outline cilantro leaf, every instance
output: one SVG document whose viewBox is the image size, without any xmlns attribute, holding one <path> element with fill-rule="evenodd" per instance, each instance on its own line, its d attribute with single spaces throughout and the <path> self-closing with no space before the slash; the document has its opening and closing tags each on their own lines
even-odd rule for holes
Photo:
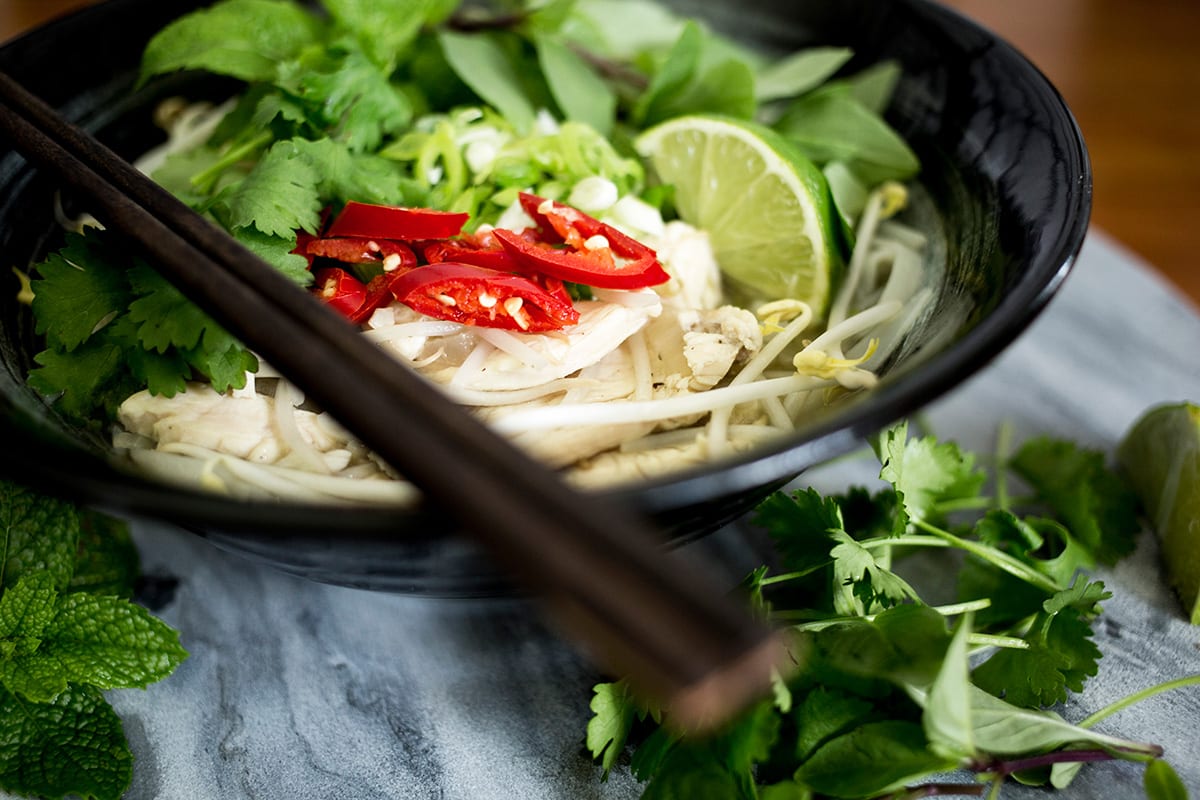
<svg viewBox="0 0 1200 800">
<path fill-rule="evenodd" d="M 79 540 L 79 523 L 78 512 L 73 504 L 34 492 L 11 482 L 0 481 L 0 552 L 5 560 L 0 563 L 0 592 L 13 587 L 26 575 L 42 572 L 49 576 L 52 588 L 61 589 L 67 586 L 74 573 Z"/>
<path fill-rule="evenodd" d="M 986 479 L 985 473 L 975 469 L 973 456 L 964 452 L 954 443 L 938 443 L 935 437 L 908 438 L 906 422 L 882 432 L 873 443 L 881 463 L 880 477 L 893 485 L 900 501 L 900 511 L 898 515 L 894 535 L 902 535 L 911 520 L 924 520 L 935 517 L 938 503 L 949 500 L 975 497 Z"/>
<path fill-rule="evenodd" d="M 780 717 L 770 702 L 764 702 L 755 706 L 724 731 L 705 739 L 680 741 L 665 754 L 642 795 L 643 800 L 691 800 L 708 798 L 712 800 L 754 800 L 757 796 L 753 772 L 755 765 L 766 760 L 779 735 Z"/>
<path fill-rule="evenodd" d="M 89 338 L 96 329 L 130 303 L 130 292 L 122 271 L 111 269 L 87 244 L 81 234 L 70 234 L 61 250 L 51 255 L 37 267 L 37 276 L 32 282 L 34 294 L 33 308 L 37 321 L 37 332 L 46 335 L 48 343 L 67 351 L 73 350 Z"/>
<path fill-rule="evenodd" d="M 908 600 L 918 600 L 917 593 L 907 582 L 878 563 L 870 551 L 863 547 L 843 531 L 836 531 L 831 534 L 836 544 L 830 552 L 833 562 L 834 579 L 842 591 L 835 591 L 834 598 L 835 610 L 842 614 L 866 614 L 897 605 Z"/>
<path fill-rule="evenodd" d="M 1033 708 L 1067 701 L 1067 691 L 1082 691 L 1086 679 L 1096 674 L 1101 653 L 1092 640 L 1091 620 L 1098 612 L 1097 604 L 1109 596 L 1101 582 L 1078 581 L 1070 588 L 1058 593 L 1044 602 L 1027 635 L 1028 649 L 1002 649 L 974 670 L 973 679 L 977 686 L 1017 706 Z"/>
<path fill-rule="evenodd" d="M 894 530 L 898 499 L 894 489 L 884 489 L 873 494 L 863 487 L 851 487 L 846 493 L 832 496 L 834 501 L 840 509 L 846 531 L 859 540 L 889 535 Z"/>
<path fill-rule="evenodd" d="M 294 236 L 288 238 L 268 235 L 253 228 L 240 228 L 233 232 L 233 236 L 238 242 L 299 285 L 308 286 L 312 281 L 312 275 L 308 268 L 307 258 L 291 252 L 296 248 L 296 240 Z"/>
<path fill-rule="evenodd" d="M 1105 467 L 1101 452 L 1081 448 L 1070 442 L 1042 437 L 1026 442 L 1011 461 L 1011 468 L 1033 488 L 1041 501 L 1049 505 L 1075 537 L 1091 551 L 1097 561 L 1108 566 L 1133 551 L 1140 528 L 1137 516 L 1139 506 L 1136 496 L 1127 484 Z"/>
<path fill-rule="evenodd" d="M 601 763 L 605 780 L 623 752 L 629 734 L 637 718 L 643 714 L 624 682 L 596 684 L 590 706 L 592 716 L 587 725 L 586 745 L 593 759 Z"/>
<path fill-rule="evenodd" d="M 389 72 L 393 69 L 398 54 L 406 53 L 422 26 L 440 21 L 450 14 L 458 5 L 457 0 L 325 0 L 324 5 L 340 26 L 356 35 L 376 63 Z"/>
<path fill-rule="evenodd" d="M 52 798 L 77 795 L 103 800 L 119 800 L 131 783 L 133 758 L 125 739 L 120 719 L 96 689 L 84 686 L 72 686 L 48 703 L 28 703 L 0 687 L 0 788 L 17 793 Z"/>
<path fill-rule="evenodd" d="M 398 84 L 393 83 L 385 72 L 358 49 L 342 43 L 333 52 L 322 54 L 321 61 L 302 60 L 283 69 L 278 83 L 293 97 L 298 98 L 307 111 L 306 116 L 321 133 L 343 143 L 353 152 L 370 152 L 378 149 L 384 137 L 399 132 L 410 123 L 413 113 L 412 104 Z M 280 104 L 279 113 L 291 115 L 287 105 Z"/>
<path fill-rule="evenodd" d="M 404 172 L 403 168 L 394 160 L 371 154 L 354 153 L 346 144 L 327 138 L 314 141 L 295 139 L 293 143 L 299 154 L 320 171 L 320 194 L 336 203 L 352 200 L 369 203 L 386 204 L 419 205 L 423 203 L 423 191 Z"/>
<path fill-rule="evenodd" d="M 274 78 L 278 64 L 296 57 L 304 48 L 319 41 L 322 30 L 321 22 L 300 4 L 275 0 L 223 0 L 209 8 L 192 12 L 172 22 L 152 38 L 143 54 L 140 77 L 143 82 L 155 75 L 185 69 L 199 69 L 248 81 L 269 81 Z"/>
<path fill-rule="evenodd" d="M 829 563 L 830 531 L 840 531 L 843 527 L 841 511 L 835 499 L 824 497 L 813 488 L 788 494 L 778 491 L 765 499 L 754 511 L 753 521 L 767 530 L 786 570 L 798 572 L 808 572 Z"/>
<path fill-rule="evenodd" d="M 135 391 L 124 370 L 122 349 L 108 340 L 98 339 L 80 346 L 70 353 L 54 349 L 47 349 L 35 355 L 33 360 L 39 365 L 30 371 L 27 382 L 34 390 L 47 397 L 56 399 L 56 406 L 66 415 L 79 420 L 88 420 L 96 408 L 110 410 L 119 400 Z"/>
<path fill-rule="evenodd" d="M 975 525 L 975 531 L 982 542 L 1017 557 L 1034 566 L 1063 585 L 1069 585 L 1077 572 L 1095 566 L 1091 555 L 1063 526 L 1052 520 L 1033 517 L 1022 519 L 1005 510 L 991 510 Z"/>
<path fill-rule="evenodd" d="M 244 179 L 222 190 L 217 203 L 228 215 L 227 224 L 230 229 L 252 227 L 270 236 L 292 237 L 299 228 L 314 234 L 319 225 L 322 204 L 318 188 L 320 176 L 315 168 L 299 154 L 295 146 L 289 140 L 274 144 Z"/>
<path fill-rule="evenodd" d="M 171 354 L 170 358 L 154 361 L 148 356 L 138 356 L 132 364 L 147 380 L 154 379 L 151 389 L 170 395 L 183 388 L 183 379 L 193 368 L 210 380 L 217 391 L 245 386 L 245 371 L 257 369 L 257 359 L 220 325 L 157 273 L 147 268 L 139 268 L 130 272 L 131 282 L 142 296 L 130 304 L 128 319 L 136 328 L 136 337 L 141 346 L 152 353 Z M 171 368 L 178 370 L 172 381 Z"/>
</svg>

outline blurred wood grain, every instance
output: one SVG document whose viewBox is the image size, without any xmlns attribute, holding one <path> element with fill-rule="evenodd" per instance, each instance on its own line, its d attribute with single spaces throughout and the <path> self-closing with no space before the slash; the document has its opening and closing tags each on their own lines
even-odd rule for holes
<svg viewBox="0 0 1200 800">
<path fill-rule="evenodd" d="M 1158 269 L 1200 304 L 1200 98 L 1200 0 L 1004 0 L 942 0 L 946 4 L 1003 36 L 1035 63 L 1059 89 L 1077 117 L 1089 147 L 1095 174 L 1093 224 L 1109 233 Z M 0 0 L 0 38 L 5 39 L 55 16 L 89 4 L 80 0 Z"/>
</svg>

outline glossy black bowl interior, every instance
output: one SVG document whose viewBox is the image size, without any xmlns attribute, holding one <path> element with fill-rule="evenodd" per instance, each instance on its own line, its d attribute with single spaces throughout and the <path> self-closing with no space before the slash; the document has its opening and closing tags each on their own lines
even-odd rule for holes
<svg viewBox="0 0 1200 800">
<path fill-rule="evenodd" d="M 979 370 L 1024 329 L 1057 289 L 1082 244 L 1090 209 L 1090 172 L 1085 148 L 1070 112 L 1045 78 L 1013 49 L 961 17 L 925 0 L 676 1 L 675 6 L 750 44 L 779 53 L 814 44 L 851 46 L 857 54 L 849 70 L 893 58 L 905 69 L 888 118 L 916 149 L 923 163 L 921 181 L 943 223 L 948 264 L 933 320 L 909 338 L 902 358 L 890 365 L 881 386 L 817 418 L 794 435 L 735 460 L 611 493 L 645 511 L 681 539 L 710 532 L 750 510 L 763 496 L 807 468 L 853 448 L 872 432 L 926 404 Z M 442 511 L 333 508 L 242 502 L 166 488 L 110 466 L 102 439 L 67 426 L 23 381 L 38 346 L 27 310 L 17 304 L 15 279 L 0 294 L 0 433 L 4 442 L 0 465 L 8 476 L 117 511 L 165 519 L 210 537 L 223 547 L 317 580 L 388 590 L 448 594 L 483 593 L 497 586 L 493 571 Z M 130 158 L 156 141 L 148 113 L 157 99 L 187 88 L 202 92 L 212 87 L 163 82 L 129 94 L 142 44 L 169 19 L 197 3 L 112 0 L 58 21 L 0 48 L 0 67 Z M 22 266 L 43 253 L 56 234 L 51 214 L 55 186 L 5 147 L 0 162 L 0 248 L 8 265 Z"/>
</svg>

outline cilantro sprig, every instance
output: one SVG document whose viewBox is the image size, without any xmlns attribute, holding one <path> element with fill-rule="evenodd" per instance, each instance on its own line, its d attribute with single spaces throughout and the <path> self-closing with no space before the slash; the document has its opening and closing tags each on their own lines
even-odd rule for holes
<svg viewBox="0 0 1200 800">
<path fill-rule="evenodd" d="M 124 523 L 0 480 L 0 790 L 55 799 L 75 795 L 103 800 L 118 800 L 131 782 L 133 759 L 118 716 L 101 694 L 106 690 L 145 687 L 168 676 L 186 658 L 178 633 L 129 600 L 138 569 L 137 554 Z"/>
<path fill-rule="evenodd" d="M 1158 692 L 1200 684 L 1200 676 L 1187 677 L 1145 690 L 1075 725 L 1053 711 L 1097 674 L 1101 653 L 1092 640 L 1092 624 L 1111 594 L 1086 571 L 1132 550 L 1139 530 L 1136 496 L 1104 464 L 1103 455 L 1063 441 L 1034 438 L 1010 456 L 1003 447 L 987 469 L 956 445 L 930 436 L 910 437 L 904 422 L 880 434 L 873 444 L 886 487 L 873 493 L 862 486 L 828 497 L 811 488 L 774 494 L 761 504 L 753 520 L 771 534 L 776 558 L 747 577 L 742 586 L 753 606 L 785 628 L 798 672 L 727 729 L 706 739 L 681 735 L 660 711 L 645 707 L 622 681 L 596 685 L 586 745 L 606 776 L 632 751 L 629 768 L 645 785 L 643 798 L 810 800 L 829 798 L 896 800 L 943 795 L 999 797 L 1006 780 L 1066 787 L 1085 763 L 1121 759 L 1147 763 L 1145 787 L 1149 799 L 1187 797 L 1160 747 L 1094 732 L 1094 722 Z M 930 606 L 904 576 L 906 558 L 920 549 L 934 550 L 959 596 L 949 605 Z M 938 782 L 956 769 L 974 773 L 975 782 Z M 1010 497 L 1010 481 L 1021 481 L 1031 490 L 1028 497 Z"/>
</svg>

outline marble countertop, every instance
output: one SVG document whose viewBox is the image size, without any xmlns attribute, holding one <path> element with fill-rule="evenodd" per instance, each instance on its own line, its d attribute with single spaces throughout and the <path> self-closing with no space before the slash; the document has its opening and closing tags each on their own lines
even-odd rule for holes
<svg viewBox="0 0 1200 800">
<path fill-rule="evenodd" d="M 109 693 L 137 758 L 129 800 L 395 798 L 452 800 L 485 798 L 622 800 L 639 796 L 639 786 L 623 772 L 603 783 L 581 749 L 594 671 L 577 652 L 543 626 L 535 607 L 518 600 L 442 600 L 378 594 L 312 583 L 259 567 L 188 534 L 148 523 L 135 526 L 146 575 L 175 586 L 159 598 L 158 615 L 179 630 L 191 656 L 172 677 L 146 690 Z M 1112 241 L 1093 232 L 1066 287 L 1028 333 L 981 374 L 929 409 L 926 417 L 940 438 L 954 438 L 969 447 L 987 448 L 999 420 L 1010 420 L 1019 438 L 1045 432 L 1110 449 L 1136 417 L 1154 403 L 1200 398 L 1200 314 Z M 1096 641 L 1105 654 L 1099 673 L 1063 712 L 1075 720 L 1141 687 L 1200 671 L 1200 629 L 1186 624 L 1159 571 L 1153 538 L 1147 534 L 1136 556 L 1103 576 L 1114 593 L 1096 627 Z M 1104 721 L 1102 730 L 1164 745 L 1167 757 L 1194 794 L 1200 795 L 1200 690 L 1190 689 L 1163 695 Z M 1002 797 L 1132 798 L 1141 796 L 1141 767 L 1128 764 L 1088 765 L 1068 790 L 1054 795 L 1010 784 Z M 850 461 L 808 472 L 796 483 L 833 489 L 861 479 L 866 463 Z M 738 535 L 735 525 L 717 538 Z"/>
</svg>

